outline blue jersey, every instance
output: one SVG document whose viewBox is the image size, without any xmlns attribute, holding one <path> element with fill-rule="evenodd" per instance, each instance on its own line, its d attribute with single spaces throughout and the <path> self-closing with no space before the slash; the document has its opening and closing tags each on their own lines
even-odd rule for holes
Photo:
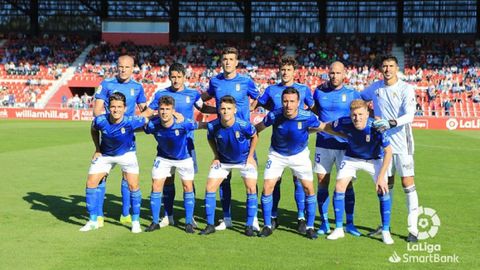
<svg viewBox="0 0 480 270">
<path fill-rule="evenodd" d="M 272 111 L 283 107 L 282 96 L 282 91 L 288 87 L 280 83 L 279 84 L 271 85 L 267 87 L 262 95 L 258 100 L 258 103 L 263 106 L 271 109 Z M 303 110 L 306 104 L 308 108 L 312 107 L 314 103 L 310 89 L 305 84 L 294 83 L 291 87 L 295 88 L 299 93 L 300 97 L 299 101 L 299 108 Z"/>
<path fill-rule="evenodd" d="M 236 118 L 234 124 L 229 127 L 225 127 L 221 124 L 221 120 L 217 118 L 207 124 L 207 138 L 210 140 L 214 140 L 219 157 L 220 163 L 237 164 L 241 164 L 246 163 L 250 149 L 251 143 L 251 139 L 256 132 L 255 127 L 249 122 Z"/>
<path fill-rule="evenodd" d="M 250 110 L 249 97 L 253 99 L 258 99 L 259 93 L 252 79 L 244 75 L 238 74 L 233 79 L 229 79 L 225 78 L 223 72 L 215 77 L 211 78 L 207 92 L 211 96 L 215 98 L 217 111 L 220 105 L 220 99 L 224 96 L 229 95 L 234 97 L 236 101 L 236 105 L 237 109 L 236 117 L 249 122 L 250 120 Z"/>
<path fill-rule="evenodd" d="M 161 125 L 161 121 L 159 117 L 152 119 L 145 128 L 145 132 L 148 134 L 153 134 L 157 142 L 157 156 L 168 159 L 175 160 L 182 160 L 191 157 L 188 146 L 189 133 L 198 127 L 191 119 L 185 119 L 185 121 L 181 123 L 176 123 L 174 119 L 173 125 L 169 127 L 165 127 Z"/>
<path fill-rule="evenodd" d="M 181 114 L 188 119 L 193 119 L 194 115 L 194 109 L 195 103 L 199 100 L 201 95 L 198 91 L 191 89 L 186 88 L 180 91 L 176 91 L 169 87 L 170 88 L 163 89 L 156 92 L 152 101 L 149 105 L 149 108 L 155 111 L 159 109 L 159 101 L 161 97 L 166 96 L 170 96 L 174 98 L 175 102 L 175 111 Z"/>
<path fill-rule="evenodd" d="M 127 82 L 119 82 L 116 76 L 115 78 L 106 79 L 101 83 L 97 90 L 95 95 L 95 99 L 99 99 L 104 100 L 104 104 L 106 112 L 109 113 L 109 98 L 113 93 L 118 92 L 122 93 L 126 98 L 126 109 L 125 116 L 131 116 L 135 115 L 135 108 L 137 104 L 145 103 L 146 99 L 144 91 L 142 84 L 139 83 L 131 79 Z"/>
<path fill-rule="evenodd" d="M 266 127 L 273 125 L 273 128 L 271 140 L 271 146 L 273 150 L 285 156 L 289 156 L 297 154 L 304 150 L 308 145 L 309 128 L 315 128 L 319 127 L 320 123 L 316 116 L 312 112 L 299 109 L 298 111 L 298 115 L 292 119 L 286 118 L 283 113 L 283 109 L 279 109 L 268 113 L 263 122 Z"/>
<path fill-rule="evenodd" d="M 334 131 L 341 132 L 348 136 L 348 146 L 346 152 L 346 156 L 368 160 L 375 159 L 379 159 L 383 157 L 383 148 L 384 148 L 390 145 L 389 137 L 386 133 L 382 133 L 373 128 L 374 119 L 370 118 L 367 121 L 366 127 L 362 130 L 356 129 L 350 117 L 342 117 L 333 123 L 332 126 Z"/>
<path fill-rule="evenodd" d="M 360 93 L 354 90 L 343 87 L 338 90 L 331 88 L 327 83 L 318 87 L 314 92 L 313 98 L 319 115 L 319 120 L 326 123 L 335 121 L 341 117 L 346 117 L 350 115 L 350 105 L 353 100 L 360 99 Z M 324 132 L 317 133 L 316 143 L 316 147 L 319 147 L 329 149 L 336 149 L 345 150 L 347 147 L 347 140 L 340 137 L 331 135 Z"/>
<path fill-rule="evenodd" d="M 185 88 L 181 91 L 176 91 L 169 87 L 170 88 L 163 89 L 156 92 L 154 97 L 152 101 L 149 105 L 149 108 L 153 110 L 158 110 L 159 106 L 159 102 L 160 98 L 167 95 L 173 97 L 175 101 L 175 111 L 183 115 L 187 119 L 193 120 L 194 116 L 194 107 L 196 102 L 200 99 L 201 95 L 198 91 L 189 88 Z M 189 132 L 189 137 L 187 141 L 187 145 L 190 153 L 194 148 L 194 131 Z"/>
<path fill-rule="evenodd" d="M 119 156 L 131 151 L 136 151 L 134 136 L 134 130 L 144 126 L 146 118 L 138 116 L 125 116 L 121 122 L 117 124 L 110 123 L 109 118 L 110 114 L 103 114 L 93 118 L 92 127 L 101 132 L 100 152 L 104 155 L 109 156 Z"/>
</svg>

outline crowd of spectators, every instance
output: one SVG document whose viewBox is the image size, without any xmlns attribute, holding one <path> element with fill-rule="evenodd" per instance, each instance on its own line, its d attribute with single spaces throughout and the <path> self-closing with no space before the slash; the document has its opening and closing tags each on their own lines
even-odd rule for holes
<svg viewBox="0 0 480 270">
<path fill-rule="evenodd" d="M 253 78 L 261 91 L 271 84 L 279 81 L 277 63 L 286 54 L 295 55 L 299 65 L 296 79 L 313 89 L 328 80 L 328 64 L 339 59 L 347 65 L 346 85 L 359 91 L 363 90 L 374 81 L 380 79 L 381 75 L 376 67 L 381 55 L 392 52 L 393 40 L 385 37 L 351 36 L 298 39 L 293 38 L 266 38 L 256 37 L 250 41 L 235 38 L 230 40 L 199 37 L 187 39 L 161 46 L 138 46 L 131 42 L 125 42 L 117 45 L 101 42 L 94 46 L 88 55 L 85 64 L 76 67 L 76 75 L 81 76 L 95 76 L 100 79 L 114 76 L 117 70 L 116 61 L 119 55 L 128 54 L 135 57 L 134 78 L 150 88 L 155 88 L 155 84 L 167 81 L 169 64 L 180 62 L 186 64 L 189 86 L 204 91 L 208 86 L 209 79 L 220 72 L 220 51 L 227 46 L 236 46 L 239 50 L 239 71 Z M 455 104 L 467 101 L 480 103 L 480 75 L 479 50 L 475 41 L 466 39 L 436 39 L 417 38 L 405 40 L 404 45 L 406 66 L 403 79 L 416 85 L 418 115 L 424 114 L 428 111 L 442 111 L 442 115 L 448 115 Z M 44 71 L 55 78 L 60 77 L 66 65 L 70 65 L 88 43 L 85 39 L 64 36 L 52 37 L 46 35 L 40 38 L 29 38 L 19 35 L 10 38 L 0 51 L 4 74 L 9 75 L 27 75 L 27 85 L 43 84 L 43 79 L 37 75 Z M 73 96 L 68 102 L 68 107 L 77 108 L 88 108 L 91 101 L 82 102 L 82 98 Z M 3 103 L 7 100 L 4 93 Z"/>
</svg>

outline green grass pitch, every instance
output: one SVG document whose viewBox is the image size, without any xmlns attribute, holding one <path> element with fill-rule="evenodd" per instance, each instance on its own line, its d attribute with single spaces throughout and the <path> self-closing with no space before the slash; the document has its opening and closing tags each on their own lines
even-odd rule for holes
<svg viewBox="0 0 480 270">
<path fill-rule="evenodd" d="M 435 269 L 479 269 L 479 193 L 480 131 L 437 131 L 415 130 L 416 156 L 416 183 L 421 206 L 435 209 L 442 223 L 436 237 L 422 242 L 442 249 L 432 252 L 441 255 L 458 255 L 459 264 L 445 263 L 402 262 L 395 264 L 389 261 L 391 254 L 428 255 L 428 251 L 411 251 L 403 239 L 406 235 L 406 213 L 405 198 L 398 178 L 395 188 L 392 212 L 392 231 L 395 242 L 394 246 L 386 246 L 380 240 L 366 237 L 355 238 L 349 235 L 340 240 L 330 241 L 321 237 L 313 242 L 296 233 L 295 207 L 290 172 L 284 174 L 279 220 L 282 226 L 268 239 L 248 238 L 243 235 L 245 189 L 236 171 L 232 180 L 234 229 L 216 233 L 206 237 L 184 234 L 181 184 L 177 181 L 175 206 L 177 226 L 150 233 L 133 234 L 118 222 L 121 209 L 119 168 L 115 168 L 108 180 L 105 206 L 106 218 L 105 227 L 93 232 L 83 233 L 77 231 L 87 220 L 84 198 L 85 181 L 93 148 L 89 135 L 89 122 L 33 121 L 1 120 L 0 125 L 1 206 L 0 215 L 0 269 L 257 269 Z M 357 203 L 355 221 L 363 234 L 380 224 L 379 207 L 373 184 L 368 175 L 362 172 L 355 183 Z M 149 199 L 151 166 L 156 151 L 154 137 L 139 133 L 137 136 L 143 198 L 141 217 L 142 227 L 150 223 Z M 205 131 L 197 131 L 196 146 L 200 170 L 195 179 L 197 194 L 195 217 L 201 228 L 205 226 L 203 201 L 206 176 L 212 156 L 207 144 Z M 259 187 L 263 184 L 263 169 L 269 144 L 269 130 L 261 135 L 257 152 L 259 159 Z M 221 218 L 220 203 L 217 203 L 217 218 Z M 310 149 L 313 153 L 314 140 L 313 135 L 310 139 Z M 316 228 L 320 224 L 317 211 Z M 333 219 L 333 211 L 330 207 L 330 218 Z M 332 195 L 333 184 L 329 187 Z"/>
</svg>

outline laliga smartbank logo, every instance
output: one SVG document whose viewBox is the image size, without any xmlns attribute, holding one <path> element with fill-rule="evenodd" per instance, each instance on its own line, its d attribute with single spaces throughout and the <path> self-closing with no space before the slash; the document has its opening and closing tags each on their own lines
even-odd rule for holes
<svg viewBox="0 0 480 270">
<path fill-rule="evenodd" d="M 393 253 L 388 259 L 389 262 L 394 263 L 459 263 L 459 256 L 455 254 L 442 254 L 441 244 L 432 244 L 425 241 L 436 236 L 439 230 L 441 224 L 440 219 L 437 213 L 434 209 L 425 207 L 419 207 L 418 223 L 417 223 L 419 232 L 417 236 L 418 240 L 426 240 L 416 243 L 407 243 L 407 252 L 398 254 L 395 250 Z"/>
</svg>

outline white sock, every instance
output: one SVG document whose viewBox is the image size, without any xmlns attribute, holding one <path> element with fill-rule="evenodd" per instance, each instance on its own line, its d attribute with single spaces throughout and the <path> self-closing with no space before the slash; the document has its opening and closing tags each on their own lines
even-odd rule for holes
<svg viewBox="0 0 480 270">
<path fill-rule="evenodd" d="M 415 185 L 412 185 L 403 189 L 406 194 L 406 201 L 408 212 L 408 231 L 416 236 L 418 235 L 418 225 L 417 227 L 418 221 L 419 212 L 418 207 L 419 207 L 418 198 Z"/>
</svg>

